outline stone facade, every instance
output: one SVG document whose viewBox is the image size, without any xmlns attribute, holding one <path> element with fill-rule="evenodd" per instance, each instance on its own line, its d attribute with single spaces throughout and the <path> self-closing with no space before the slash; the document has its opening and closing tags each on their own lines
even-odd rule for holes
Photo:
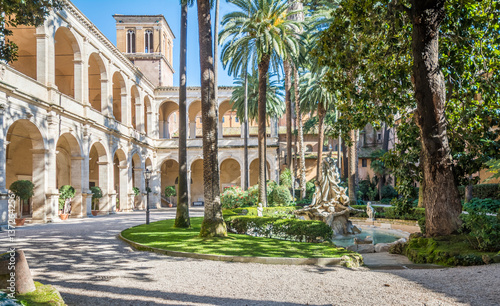
<svg viewBox="0 0 500 306">
<path fill-rule="evenodd" d="M 7 222 L 7 194 L 10 183 L 24 178 L 35 183 L 35 193 L 29 204 L 21 208 L 24 216 L 40 222 L 58 222 L 58 209 L 59 187 L 69 184 L 77 190 L 73 200 L 71 217 L 86 217 L 91 214 L 91 186 L 100 186 L 104 195 L 98 204 L 101 213 L 114 213 L 119 208 L 124 211 L 145 208 L 145 183 L 143 173 L 146 168 L 153 170 L 150 199 L 153 206 L 162 204 L 161 194 L 165 186 L 174 185 L 178 174 L 178 140 L 169 125 L 172 115 L 178 113 L 178 88 L 161 86 L 158 79 L 149 79 L 148 69 L 133 64 L 130 57 L 123 54 L 120 39 L 116 48 L 71 2 L 65 2 L 64 9 L 51 13 L 43 25 L 37 28 L 27 27 L 13 29 L 12 40 L 19 45 L 19 60 L 9 65 L 0 64 L 0 225 Z M 228 104 L 232 88 L 219 88 L 219 162 L 221 170 L 221 190 L 226 186 L 243 184 L 243 175 L 249 175 L 251 185 L 256 184 L 258 170 L 257 139 L 251 136 L 249 140 L 249 170 L 243 168 L 243 134 L 225 133 L 222 122 L 225 114 L 232 111 Z M 188 175 L 191 180 L 189 196 L 191 202 L 203 199 L 202 158 L 202 141 L 195 121 L 201 111 L 200 88 L 188 88 Z M 278 176 L 277 154 L 278 144 L 277 125 L 272 123 L 268 133 L 268 177 L 275 181 Z M 166 21 L 162 18 L 162 28 L 173 38 Z M 167 61 L 173 75 L 171 58 L 162 53 L 162 59 Z M 139 188 L 141 194 L 134 196 L 133 187 Z M 171 86 L 171 79 L 163 84 Z"/>
</svg>

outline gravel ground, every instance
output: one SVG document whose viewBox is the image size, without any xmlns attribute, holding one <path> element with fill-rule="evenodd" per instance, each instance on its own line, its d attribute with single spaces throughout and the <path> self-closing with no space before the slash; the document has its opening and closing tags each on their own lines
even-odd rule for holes
<svg viewBox="0 0 500 306">
<path fill-rule="evenodd" d="M 144 211 L 68 221 L 56 224 L 30 225 L 17 229 L 15 245 L 25 250 L 35 280 L 56 286 L 68 305 L 380 305 L 500 305 L 500 265 L 446 269 L 418 270 L 371 270 L 367 268 L 349 269 L 340 267 L 290 266 L 220 262 L 171 257 L 145 252 L 136 251 L 115 237 L 121 230 L 144 222 Z M 152 221 L 175 217 L 175 209 L 152 211 Z M 6 232 L 0 232 L 0 246 L 12 246 L 5 240 Z M 202 209 L 196 208 L 191 211 L 192 216 L 202 216 Z"/>
</svg>

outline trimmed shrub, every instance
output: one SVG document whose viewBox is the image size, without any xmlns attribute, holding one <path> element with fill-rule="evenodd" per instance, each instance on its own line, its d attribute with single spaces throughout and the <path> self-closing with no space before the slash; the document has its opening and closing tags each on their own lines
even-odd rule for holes
<svg viewBox="0 0 500 306">
<path fill-rule="evenodd" d="M 299 208 L 294 206 L 288 206 L 284 207 L 263 207 L 263 216 L 267 217 L 274 216 L 280 216 L 280 217 L 288 215 L 292 215 L 295 210 Z M 240 208 L 228 209 L 223 210 L 223 216 L 226 217 L 237 215 L 256 216 L 258 215 L 256 207 L 248 207 L 244 208 Z"/>
<path fill-rule="evenodd" d="M 395 207 L 390 207 L 372 206 L 376 212 L 376 218 L 398 219 L 403 220 L 418 220 L 423 217 L 425 217 L 425 208 L 411 208 L 408 213 L 401 214 L 397 214 Z M 366 205 L 351 205 L 352 208 L 357 209 L 363 211 L 351 211 L 351 217 L 367 218 L 366 209 Z"/>
<path fill-rule="evenodd" d="M 498 184 L 480 184 L 476 185 L 473 185 L 473 196 L 474 198 L 483 199 L 487 199 L 487 198 L 500 200 L 500 185 Z M 464 199 L 465 197 L 465 186 L 459 186 L 458 188 L 461 198 Z"/>
<path fill-rule="evenodd" d="M 490 199 L 485 199 L 473 198 L 472 200 L 468 202 L 463 204 L 463 209 L 466 211 L 486 211 L 492 213 L 496 213 L 500 208 L 500 200 Z"/>
<path fill-rule="evenodd" d="M 100 187 L 96 186 L 94 186 L 90 188 L 90 189 L 92 193 L 92 210 L 98 210 L 98 200 L 103 197 L 102 191 Z"/>
<path fill-rule="evenodd" d="M 267 237 L 280 238 L 288 240 L 312 242 L 323 241 L 327 241 L 331 239 L 333 235 L 332 229 L 327 225 L 320 221 L 310 221 L 295 219 L 285 219 L 273 217 L 238 216 L 237 216 L 234 216 L 226 219 L 227 228 L 239 234 L 248 234 Z"/>
<path fill-rule="evenodd" d="M 25 180 L 19 180 L 14 182 L 10 185 L 9 190 L 17 197 L 24 201 L 29 200 L 34 194 L 34 185 L 31 181 Z"/>
<path fill-rule="evenodd" d="M 175 186 L 166 186 L 164 190 L 164 194 L 166 198 L 167 197 L 176 196 L 177 195 L 176 191 Z"/>
<path fill-rule="evenodd" d="M 288 189 L 284 186 L 275 186 L 273 191 L 271 195 L 271 199 L 273 199 L 269 202 L 272 203 L 272 206 L 285 206 L 289 205 L 292 201 L 292 197 Z"/>
</svg>

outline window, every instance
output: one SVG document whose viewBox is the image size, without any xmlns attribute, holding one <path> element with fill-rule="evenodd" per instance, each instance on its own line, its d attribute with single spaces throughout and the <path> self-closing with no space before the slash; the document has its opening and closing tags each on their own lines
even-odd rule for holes
<svg viewBox="0 0 500 306">
<path fill-rule="evenodd" d="M 128 30 L 127 33 L 127 53 L 134 53 L 136 52 L 135 45 L 135 31 L 133 30 Z"/>
<path fill-rule="evenodd" d="M 151 30 L 146 30 L 145 33 L 145 53 L 152 53 L 154 52 L 153 41 L 153 31 Z"/>
<path fill-rule="evenodd" d="M 367 159 L 362 159 L 362 167 L 367 167 Z"/>
<path fill-rule="evenodd" d="M 225 121 L 225 117 L 222 118 L 222 123 L 226 122 Z"/>
</svg>

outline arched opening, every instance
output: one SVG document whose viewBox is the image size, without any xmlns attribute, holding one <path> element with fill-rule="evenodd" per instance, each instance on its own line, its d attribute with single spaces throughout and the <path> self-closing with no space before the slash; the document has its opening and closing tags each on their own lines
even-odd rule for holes
<svg viewBox="0 0 500 306">
<path fill-rule="evenodd" d="M 305 149 L 305 152 L 308 153 L 312 153 L 313 151 L 313 146 L 311 145 L 307 145 Z"/>
<path fill-rule="evenodd" d="M 8 143 L 6 150 L 6 187 L 9 188 L 12 183 L 19 180 L 26 180 L 31 181 L 34 185 L 34 196 L 27 202 L 25 202 L 21 205 L 16 205 L 16 214 L 25 217 L 32 216 L 33 219 L 40 220 L 44 220 L 49 213 L 45 211 L 45 152 L 44 142 L 41 134 L 38 128 L 31 122 L 25 119 L 21 119 L 13 123 L 8 130 L 6 139 Z"/>
<path fill-rule="evenodd" d="M 220 180 L 221 192 L 223 192 L 225 188 L 233 186 L 241 186 L 241 168 L 239 163 L 235 159 L 229 158 L 221 162 L 220 168 Z"/>
<path fill-rule="evenodd" d="M 136 42 L 135 31 L 131 29 L 130 29 L 128 30 L 127 31 L 127 53 L 136 53 Z"/>
<path fill-rule="evenodd" d="M 145 53 L 152 53 L 154 52 L 153 41 L 153 30 L 149 29 L 145 31 L 145 39 L 144 37 L 145 45 Z"/>
<path fill-rule="evenodd" d="M 108 159 L 107 154 L 105 148 L 102 144 L 97 142 L 92 145 L 89 154 L 89 187 L 99 187 L 102 192 L 102 198 L 92 203 L 90 207 L 87 207 L 87 212 L 94 210 L 100 211 L 105 213 L 109 213 L 108 188 L 108 181 L 109 177 L 108 170 Z"/>
<path fill-rule="evenodd" d="M 236 117 L 236 111 L 233 111 L 229 99 L 220 104 L 219 109 L 219 138 L 228 137 L 241 137 L 241 124 L 240 120 Z"/>
<path fill-rule="evenodd" d="M 258 184 L 259 176 L 259 159 L 257 158 L 250 163 L 249 169 L 250 168 L 249 173 L 250 179 L 250 183 L 249 181 L 250 186 L 254 186 L 254 185 Z M 267 162 L 267 166 L 266 179 L 270 181 L 270 166 L 269 162 Z"/>
<path fill-rule="evenodd" d="M 137 153 L 132 156 L 132 186 L 140 191 L 137 196 L 134 191 L 134 209 L 143 209 L 144 207 L 143 198 L 142 194 L 145 190 L 143 182 L 144 181 L 143 176 L 143 171 L 140 157 Z"/>
<path fill-rule="evenodd" d="M 80 52 L 78 44 L 74 36 L 68 28 L 60 27 L 56 32 L 54 37 L 55 41 L 55 83 L 61 93 L 65 94 L 75 99 L 75 70 L 76 60 L 80 60 Z"/>
<path fill-rule="evenodd" d="M 133 128 L 137 130 L 139 125 L 138 123 L 138 119 L 136 107 L 139 103 L 140 104 L 139 98 L 139 93 L 136 86 L 135 85 L 131 87 L 131 114 L 132 124 Z"/>
<path fill-rule="evenodd" d="M 201 102 L 202 101 L 198 100 L 197 101 L 191 102 L 188 109 L 189 131 L 189 138 L 192 139 L 203 136 L 202 135 L 202 127 L 201 106 Z"/>
<path fill-rule="evenodd" d="M 104 110 L 105 106 L 103 102 L 103 97 L 105 86 L 102 82 L 106 80 L 106 73 L 105 66 L 100 56 L 96 53 L 92 53 L 89 57 L 88 83 L 88 89 L 89 101 L 91 105 L 95 110 L 102 111 Z"/>
<path fill-rule="evenodd" d="M 147 95 L 144 99 L 144 126 L 146 135 L 150 136 L 150 131 L 151 133 L 152 129 L 150 126 L 150 125 L 152 122 L 152 112 L 150 99 Z"/>
<path fill-rule="evenodd" d="M 37 75 L 36 62 L 37 59 L 36 54 L 36 28 L 29 26 L 21 26 L 17 27 L 6 27 L 7 29 L 12 31 L 13 35 L 8 37 L 8 41 L 14 42 L 18 47 L 18 59 L 10 64 L 13 68 L 31 78 L 37 79 Z"/>
<path fill-rule="evenodd" d="M 121 211 L 126 211 L 130 210 L 128 203 L 128 188 L 127 190 L 128 182 L 128 172 L 127 161 L 126 156 L 123 150 L 119 149 L 115 152 L 113 159 L 113 178 L 114 176 L 113 186 L 116 193 L 116 203 L 111 203 L 112 208 L 116 206 L 116 210 Z"/>
<path fill-rule="evenodd" d="M 178 138 L 178 105 L 174 102 L 170 101 L 166 101 L 161 104 L 159 110 L 159 135 L 161 139 L 170 139 L 177 135 Z"/>
<path fill-rule="evenodd" d="M 120 72 L 114 72 L 112 81 L 113 83 L 112 89 L 113 88 L 112 100 L 113 106 L 113 116 L 117 121 L 122 122 L 122 104 L 126 101 L 121 101 L 126 99 L 126 90 L 125 83 L 123 77 Z"/>
<path fill-rule="evenodd" d="M 196 159 L 191 165 L 191 182 L 192 180 L 191 189 L 191 198 L 190 196 L 191 203 L 197 201 L 204 201 L 204 190 L 203 183 L 204 185 L 203 172 L 203 160 L 201 159 Z"/>
<path fill-rule="evenodd" d="M 161 168 L 161 199 L 162 206 L 168 205 L 166 204 L 171 203 L 175 206 L 177 203 L 177 197 L 171 197 L 169 198 L 165 197 L 165 187 L 170 186 L 174 186 L 177 193 L 178 189 L 178 184 L 179 166 L 178 162 L 172 159 L 167 159 L 162 163 Z"/>
<path fill-rule="evenodd" d="M 59 189 L 65 185 L 69 185 L 73 187 L 76 192 L 74 197 L 71 201 L 71 216 L 83 217 L 86 213 L 86 207 L 82 203 L 82 169 L 83 163 L 80 145 L 75 137 L 69 133 L 65 133 L 59 137 L 56 148 L 57 153 L 56 158 L 56 184 Z"/>
</svg>

